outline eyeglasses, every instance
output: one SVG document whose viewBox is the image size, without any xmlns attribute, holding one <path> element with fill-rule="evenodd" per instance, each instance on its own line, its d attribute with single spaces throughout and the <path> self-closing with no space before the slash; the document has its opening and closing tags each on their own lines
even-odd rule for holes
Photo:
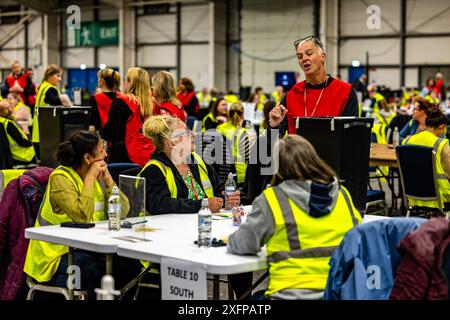
<svg viewBox="0 0 450 320">
<path fill-rule="evenodd" d="M 171 137 L 171 139 L 172 139 L 182 136 L 187 135 L 187 136 L 191 135 L 192 131 L 189 129 L 185 129 L 184 131 L 176 135 Z"/>
<path fill-rule="evenodd" d="M 311 35 L 306 37 L 298 39 L 295 41 L 294 42 L 294 46 L 296 50 L 298 46 L 301 42 L 305 41 L 312 40 L 313 40 L 315 44 L 319 46 L 323 51 L 324 49 L 322 42 L 316 37 L 313 35 Z"/>
</svg>

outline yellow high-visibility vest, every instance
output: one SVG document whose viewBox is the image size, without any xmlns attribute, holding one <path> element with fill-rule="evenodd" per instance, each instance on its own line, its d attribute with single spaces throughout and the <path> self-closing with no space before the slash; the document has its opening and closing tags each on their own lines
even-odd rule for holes
<svg viewBox="0 0 450 320">
<path fill-rule="evenodd" d="M 44 241 L 30 240 L 24 267 L 24 272 L 39 282 L 49 282 L 57 270 L 62 256 L 68 253 L 68 247 L 63 245 L 49 243 Z M 69 181 L 74 184 L 80 195 L 84 186 L 82 178 L 71 168 L 64 166 L 60 166 L 52 172 L 49 178 L 49 182 L 36 220 L 35 227 L 54 225 L 58 225 L 64 222 L 69 222 L 74 221 L 66 214 L 55 214 L 50 201 L 50 188 L 52 175 L 62 175 L 68 178 Z M 96 179 L 94 184 L 95 194 L 94 198 L 95 206 L 92 221 L 99 221 L 106 220 L 105 197 L 99 182 Z"/>
<path fill-rule="evenodd" d="M 177 198 L 178 196 L 174 173 L 170 167 L 168 167 L 159 161 L 153 159 L 148 162 L 143 168 L 138 175 L 140 177 L 142 173 L 148 166 L 153 165 L 157 166 L 161 171 L 166 179 L 167 185 L 171 195 L 171 198 Z M 209 178 L 207 169 L 206 165 L 202 159 L 197 153 L 193 152 L 192 154 L 194 158 L 198 164 L 199 172 L 202 186 L 205 193 L 208 198 L 214 197 L 214 192 L 213 187 Z"/>
<path fill-rule="evenodd" d="M 200 91 L 197 95 L 197 98 L 201 107 L 203 105 L 209 106 L 209 105 L 211 101 L 212 100 L 210 95 L 208 94 L 205 95 L 201 92 Z"/>
<path fill-rule="evenodd" d="M 375 99 L 374 108 L 373 112 L 376 113 L 378 113 L 380 108 L 379 105 L 380 102 L 386 99 L 385 98 L 385 97 L 379 93 L 377 93 L 379 92 L 375 93 L 374 98 Z"/>
<path fill-rule="evenodd" d="M 228 94 L 224 96 L 225 100 L 230 104 L 238 102 L 239 100 L 237 96 L 238 95 L 232 94 Z"/>
<path fill-rule="evenodd" d="M 247 130 L 246 128 L 236 127 L 229 121 L 222 124 L 217 127 L 217 131 L 223 135 L 224 137 L 233 142 L 233 155 L 236 171 L 237 179 L 237 183 L 240 184 L 245 182 L 246 171 L 247 167 L 247 163 L 245 160 L 244 156 L 240 154 L 239 149 L 239 142 L 241 137 Z"/>
<path fill-rule="evenodd" d="M 441 160 L 442 151 L 445 145 L 449 143 L 448 139 L 440 138 L 437 137 L 432 133 L 426 130 L 409 137 L 403 141 L 403 145 L 418 145 L 433 148 L 433 150 L 436 154 L 436 163 L 435 163 L 438 182 L 442 203 L 446 202 L 450 202 L 450 185 L 449 181 L 446 176 L 442 165 Z M 436 201 L 416 200 L 408 197 L 408 201 L 411 206 L 424 206 L 434 208 L 438 208 L 438 202 Z"/>
<path fill-rule="evenodd" d="M 204 118 L 202 121 L 202 132 L 206 132 L 206 129 L 205 124 L 207 119 L 210 119 L 215 122 L 216 121 L 212 112 L 209 112 Z"/>
<path fill-rule="evenodd" d="M 27 105 L 26 105 L 21 101 L 20 101 L 14 106 L 13 110 L 14 108 L 14 113 L 17 112 L 18 109 L 23 106 L 24 107 L 29 108 L 27 109 L 31 111 L 31 108 Z"/>
<path fill-rule="evenodd" d="M 341 186 L 336 204 L 329 214 L 318 218 L 313 217 L 303 210 L 278 187 L 266 189 L 263 193 L 271 210 L 275 224 L 275 230 L 267 243 L 267 255 L 269 266 L 270 278 L 268 288 L 265 294 L 268 296 L 277 292 L 288 289 L 305 289 L 323 291 L 326 285 L 329 269 L 329 261 L 334 251 L 341 242 L 347 232 L 361 222 L 361 216 L 354 206 L 347 190 Z"/>
<path fill-rule="evenodd" d="M 32 142 L 35 143 L 40 143 L 39 134 L 38 109 L 38 107 L 43 106 L 49 106 L 49 104 L 44 101 L 47 91 L 51 88 L 55 88 L 58 92 L 59 95 L 59 89 L 55 86 L 46 81 L 43 81 L 41 85 L 39 87 L 37 91 L 36 100 L 34 111 L 33 123 L 32 138 Z"/>
<path fill-rule="evenodd" d="M 9 142 L 11 154 L 13 159 L 18 161 L 25 162 L 31 162 L 35 156 L 35 151 L 33 146 L 25 147 L 18 144 L 16 140 L 12 137 L 10 135 L 6 129 L 9 124 L 11 124 L 16 127 L 16 128 L 24 139 L 28 140 L 28 137 L 18 125 L 13 121 L 4 117 L 0 117 L 0 123 L 4 125 L 6 135 Z"/>
</svg>

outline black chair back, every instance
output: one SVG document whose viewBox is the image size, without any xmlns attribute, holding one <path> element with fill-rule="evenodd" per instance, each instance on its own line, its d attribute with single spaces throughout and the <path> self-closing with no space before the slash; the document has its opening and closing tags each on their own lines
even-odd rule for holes
<svg viewBox="0 0 450 320">
<path fill-rule="evenodd" d="M 401 145 L 396 148 L 397 158 L 399 165 L 403 188 L 405 195 L 409 197 L 424 200 L 437 200 L 439 197 L 436 186 L 434 172 L 434 161 L 432 152 L 432 148 L 423 146 L 413 145 Z"/>
</svg>

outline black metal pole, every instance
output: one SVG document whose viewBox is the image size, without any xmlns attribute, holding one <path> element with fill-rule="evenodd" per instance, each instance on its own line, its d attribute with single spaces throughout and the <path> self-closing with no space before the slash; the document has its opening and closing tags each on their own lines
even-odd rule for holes
<svg viewBox="0 0 450 320">
<path fill-rule="evenodd" d="M 176 3 L 176 9 L 177 7 L 176 14 L 176 66 L 177 80 L 179 81 L 181 77 L 181 5 L 180 3 Z"/>
<path fill-rule="evenodd" d="M 401 0 L 401 5 L 400 9 L 401 15 L 400 38 L 400 85 L 402 88 L 405 84 L 405 56 L 406 36 L 405 38 L 406 30 L 406 0 Z"/>
<path fill-rule="evenodd" d="M 340 74 L 341 63 L 340 58 L 341 38 L 341 1 L 339 0 L 337 0 L 337 45 L 337 74 Z"/>
<path fill-rule="evenodd" d="M 369 69 L 370 71 L 369 60 L 369 53 L 370 52 L 366 51 L 366 56 L 365 67 L 365 71 L 367 78 L 367 84 L 371 83 L 370 82 Z"/>
<path fill-rule="evenodd" d="M 24 64 L 25 68 L 28 68 L 29 66 L 29 54 L 28 49 L 29 51 L 28 36 L 28 28 L 29 24 L 27 19 L 24 24 L 24 61 L 25 59 Z"/>
<path fill-rule="evenodd" d="M 97 44 L 94 44 L 94 69 L 97 68 L 99 68 L 98 53 L 98 48 Z M 93 12 L 94 17 L 94 21 L 96 24 L 99 20 L 99 11 L 96 7 Z M 98 6 L 99 2 L 98 0 L 94 0 L 94 6 Z"/>
<path fill-rule="evenodd" d="M 230 18 L 231 20 L 230 14 L 231 0 L 227 0 L 225 4 L 226 6 L 225 12 L 226 14 L 226 21 L 225 42 L 225 48 L 226 52 L 225 61 L 226 73 L 225 71 L 226 76 L 225 83 L 226 91 L 230 90 L 229 86 L 230 64 L 230 31 L 229 31 L 231 23 L 230 22 Z"/>
<path fill-rule="evenodd" d="M 313 11 L 314 19 L 313 25 L 314 35 L 317 37 L 321 36 L 320 35 L 320 14 L 321 4 L 321 0 L 314 0 L 314 7 Z"/>
<path fill-rule="evenodd" d="M 242 32 L 242 0 L 238 0 L 238 42 L 239 49 L 241 49 L 242 41 L 242 36 L 241 38 Z M 242 59 L 241 54 L 239 51 L 238 58 L 238 81 L 239 91 L 242 86 Z"/>
</svg>

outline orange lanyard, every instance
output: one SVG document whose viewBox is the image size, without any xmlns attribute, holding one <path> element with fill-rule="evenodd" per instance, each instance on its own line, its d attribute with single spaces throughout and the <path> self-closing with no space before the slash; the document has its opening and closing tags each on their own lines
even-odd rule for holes
<svg viewBox="0 0 450 320">
<path fill-rule="evenodd" d="M 188 176 L 190 180 L 192 188 L 192 190 L 194 194 L 196 200 L 199 200 L 197 190 L 196 192 L 196 188 L 193 180 L 194 180 L 190 170 L 188 170 Z"/>
<path fill-rule="evenodd" d="M 327 79 L 323 88 L 321 92 L 314 108 L 313 111 L 310 116 L 313 117 L 317 107 L 321 99 L 323 93 L 327 85 L 329 77 L 327 77 Z M 306 89 L 307 89 L 306 85 L 306 81 L 305 80 L 304 95 L 304 116 L 307 117 L 308 117 L 307 112 L 307 106 L 306 108 L 307 100 L 307 96 Z"/>
</svg>

